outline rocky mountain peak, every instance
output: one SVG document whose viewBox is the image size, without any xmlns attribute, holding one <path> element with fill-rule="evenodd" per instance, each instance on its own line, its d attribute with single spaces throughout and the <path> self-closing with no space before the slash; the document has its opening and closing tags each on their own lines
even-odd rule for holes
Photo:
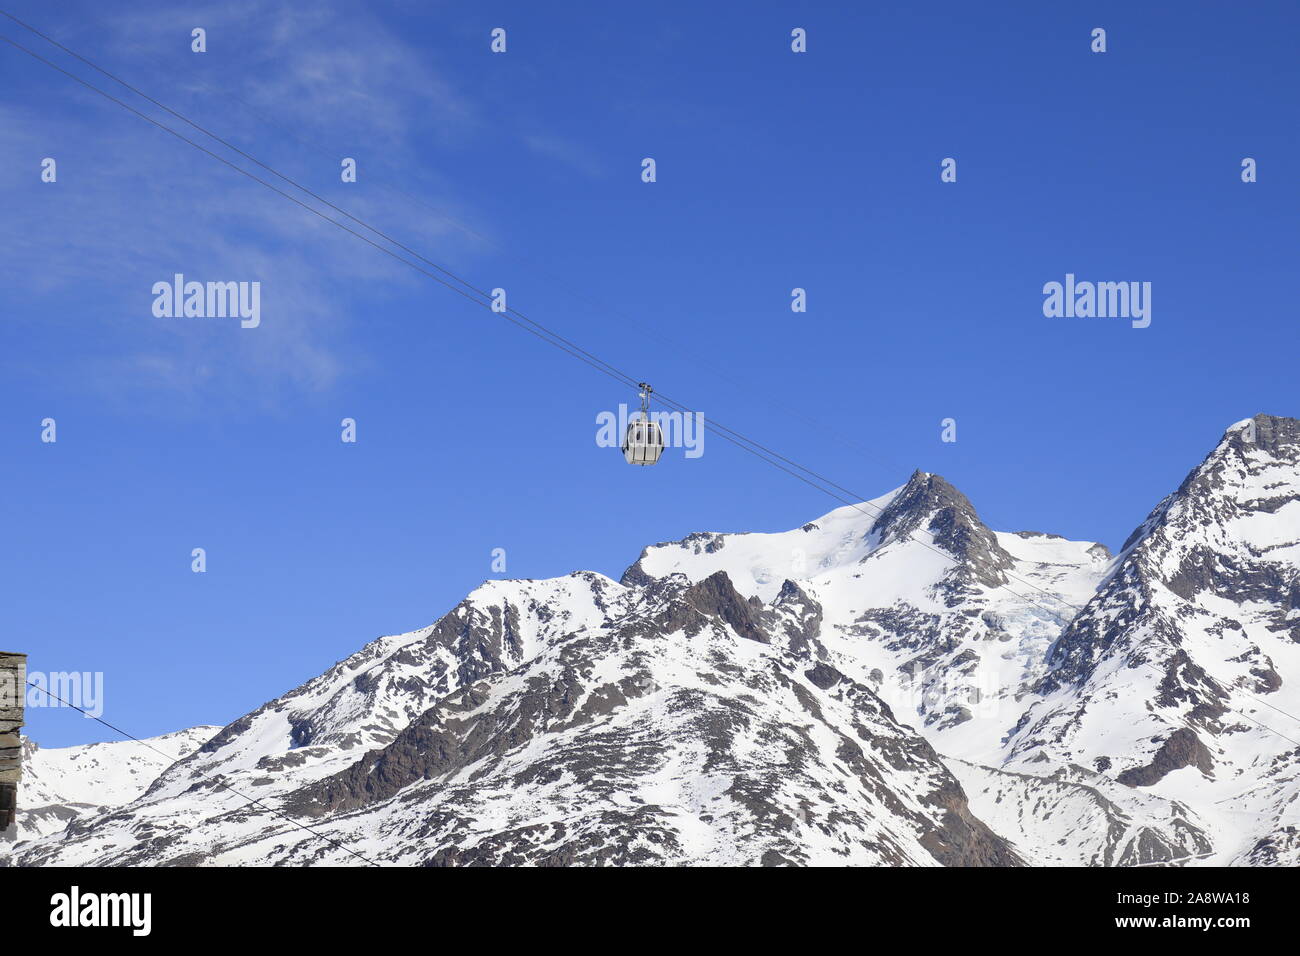
<svg viewBox="0 0 1300 956">
<path fill-rule="evenodd" d="M 1230 426 L 1216 446 L 1196 469 L 1191 470 L 1172 498 L 1176 500 L 1191 498 L 1219 498 L 1236 505 L 1247 505 L 1263 489 L 1280 489 L 1289 485 L 1286 493 L 1294 497 L 1300 490 L 1300 483 L 1296 482 L 1295 468 L 1300 462 L 1300 420 L 1260 414 Z"/>
<path fill-rule="evenodd" d="M 883 545 L 912 538 L 920 532 L 927 532 L 933 536 L 934 545 L 951 555 L 961 563 L 960 573 L 991 587 L 1005 583 L 1005 571 L 1012 567 L 1013 559 L 998 543 L 996 535 L 983 523 L 967 498 L 943 477 L 917 470 L 872 525 L 872 533 Z"/>
<path fill-rule="evenodd" d="M 1112 576 L 1054 647 L 1044 688 L 1084 681 L 1113 648 L 1126 651 L 1127 643 L 1116 639 L 1133 634 L 1135 622 L 1142 622 L 1147 649 L 1160 642 L 1169 654 L 1184 643 L 1187 634 L 1207 630 L 1216 635 L 1238 635 L 1242 646 L 1234 656 L 1260 684 L 1257 690 L 1268 693 L 1274 666 L 1255 642 L 1242 637 L 1253 616 L 1267 632 L 1286 635 L 1300 644 L 1300 622 L 1291 611 L 1300 604 L 1300 420 L 1261 414 L 1230 426 L 1216 446 L 1127 538 Z M 1231 603 L 1218 614 L 1209 614 L 1190 606 L 1208 596 Z"/>
<path fill-rule="evenodd" d="M 1239 452 L 1245 452 L 1257 450 L 1291 462 L 1300 461 L 1300 419 L 1277 416 L 1260 413 L 1251 418 L 1235 424 L 1226 431 L 1220 443 L 1220 448 L 1229 447 Z"/>
<path fill-rule="evenodd" d="M 1149 579 L 1156 580 L 1185 600 L 1209 590 L 1236 602 L 1247 600 L 1273 602 L 1280 591 L 1299 590 L 1296 571 L 1300 564 L 1300 420 L 1261 414 L 1231 426 L 1208 456 L 1185 477 L 1178 490 L 1162 501 L 1124 543 L 1124 554 Z"/>
</svg>

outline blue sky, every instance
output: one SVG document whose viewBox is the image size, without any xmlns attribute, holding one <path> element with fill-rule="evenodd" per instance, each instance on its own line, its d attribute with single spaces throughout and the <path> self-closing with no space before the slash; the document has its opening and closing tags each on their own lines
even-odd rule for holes
<svg viewBox="0 0 1300 956">
<path fill-rule="evenodd" d="M 506 287 L 510 304 L 655 386 L 870 498 L 902 483 L 915 467 L 947 476 L 998 530 L 1039 529 L 1116 546 L 1236 420 L 1261 412 L 1296 415 L 1294 344 L 1300 16 L 1292 3 L 904 5 L 753 3 L 616 5 L 505 3 L 133 4 L 128 14 L 100 4 L 10 1 L 9 11 L 482 287 Z M 509 577 L 548 577 L 587 567 L 617 576 L 647 544 L 702 530 L 788 530 L 838 504 L 711 436 L 698 460 L 671 449 L 656 469 L 633 469 L 595 442 L 596 415 L 636 396 L 5 45 L 0 50 L 0 433 L 6 452 L 2 563 L 7 649 L 29 651 L 32 670 L 104 672 L 104 717 L 140 736 L 233 719 L 323 670 L 374 637 L 427 625 L 492 573 L 492 549 L 505 548 Z M 180 272 L 193 279 L 261 281 L 263 323 L 153 317 L 151 286 Z M 1064 277 L 1152 282 L 1152 323 L 1043 317 L 1041 286 Z M 104 727 L 64 710 L 31 710 L 28 732 L 47 747 L 113 738 Z M 108 90 L 111 83 L 5 20 L 0 31 Z M 359 182 L 339 182 L 340 157 L 357 158 Z M 508 53 L 488 52 L 492 28 L 507 29 Z M 807 288 L 808 313 L 790 312 L 791 288 Z M 808 30 L 808 53 L 790 52 L 791 28 Z M 1258 160 L 1259 182 L 1240 182 L 1242 157 Z M 958 160 L 958 182 L 939 182 L 942 158 Z M 190 52 L 192 27 L 208 30 L 208 52 Z M 339 441 L 343 417 L 357 419 L 358 443 Z M 1107 29 L 1108 52 L 1090 53 L 1092 28 Z M 45 156 L 58 160 L 58 183 L 39 181 Z M 208 572 L 191 573 L 192 548 L 207 549 Z M 39 441 L 45 417 L 57 419 L 58 443 Z M 644 156 L 656 158 L 658 182 L 640 181 Z M 957 443 L 939 441 L 945 417 L 957 419 Z"/>
</svg>

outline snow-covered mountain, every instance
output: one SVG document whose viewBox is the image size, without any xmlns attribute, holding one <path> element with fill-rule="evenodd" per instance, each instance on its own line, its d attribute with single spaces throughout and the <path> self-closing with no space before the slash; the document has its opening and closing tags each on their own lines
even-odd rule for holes
<svg viewBox="0 0 1300 956">
<path fill-rule="evenodd" d="M 546 581 L 490 581 L 428 629 L 377 640 L 314 680 L 234 722 L 164 772 L 128 805 L 81 816 L 65 830 L 12 848 L 17 864 L 293 864 L 374 862 L 397 865 L 671 863 L 968 865 L 1300 862 L 1300 719 L 1300 536 L 1300 421 L 1262 415 L 1237 425 L 1113 556 L 1100 544 L 987 529 L 966 497 L 938 476 L 918 472 L 897 490 L 779 534 L 701 534 L 646 549 L 618 582 L 588 571 Z"/>
<path fill-rule="evenodd" d="M 213 726 L 202 726 L 139 741 L 123 741 L 59 748 L 42 748 L 30 740 L 23 739 L 23 775 L 20 786 L 17 826 L 6 835 L 10 842 L 20 842 L 63 830 L 71 820 L 109 808 L 125 805 L 140 796 L 169 764 L 167 757 L 179 759 L 189 755 L 222 728 Z M 0 843 L 0 856 L 7 852 L 6 844 Z"/>
<path fill-rule="evenodd" d="M 1095 596 L 1064 632 L 1047 659 L 1050 669 L 1035 688 L 1037 694 L 1009 741 L 1006 764 L 1027 769 L 1066 762 L 1086 766 L 1125 784 L 1196 808 L 1214 864 L 1300 862 L 1300 720 L 1300 650 L 1300 420 L 1260 416 L 1232 427 L 1218 446 L 1131 536 Z"/>
</svg>

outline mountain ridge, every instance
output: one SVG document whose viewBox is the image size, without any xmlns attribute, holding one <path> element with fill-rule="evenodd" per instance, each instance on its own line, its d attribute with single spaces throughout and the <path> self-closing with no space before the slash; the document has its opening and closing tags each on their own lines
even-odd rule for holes
<svg viewBox="0 0 1300 956">
<path fill-rule="evenodd" d="M 313 680 L 235 721 L 165 772 L 129 808 L 80 821 L 58 842 L 45 837 L 14 849 L 16 862 L 351 862 L 211 786 L 234 780 L 286 811 L 323 823 L 374 858 L 394 864 L 817 863 L 980 865 L 1188 862 L 1282 863 L 1300 860 L 1293 807 L 1300 801 L 1300 750 L 1250 723 L 1260 695 L 1274 695 L 1294 714 L 1290 690 L 1300 671 L 1300 422 L 1262 415 L 1236 423 L 1113 556 L 1105 546 L 1040 532 L 993 532 L 965 496 L 942 477 L 919 471 L 887 495 L 832 511 L 787 533 L 698 533 L 645 548 L 617 581 L 591 571 L 535 581 L 488 581 L 428 628 L 375 641 Z M 148 820 L 148 841 L 131 836 L 137 820 Z"/>
</svg>

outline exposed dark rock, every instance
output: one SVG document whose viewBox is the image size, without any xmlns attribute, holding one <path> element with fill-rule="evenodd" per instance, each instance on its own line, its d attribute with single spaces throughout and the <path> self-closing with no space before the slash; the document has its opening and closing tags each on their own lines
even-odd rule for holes
<svg viewBox="0 0 1300 956">
<path fill-rule="evenodd" d="M 718 571 L 692 587 L 685 593 L 685 599 L 704 614 L 719 618 L 735 629 L 741 637 L 769 644 L 770 639 L 761 627 L 757 619 L 759 611 L 754 606 L 737 592 L 726 572 Z"/>
<path fill-rule="evenodd" d="M 1155 755 L 1151 763 L 1143 767 L 1131 768 L 1121 773 L 1117 778 L 1120 783 L 1133 787 L 1154 785 L 1170 772 L 1190 766 L 1194 766 L 1209 777 L 1213 772 L 1213 758 L 1191 728 L 1180 728 L 1167 738 Z"/>
<path fill-rule="evenodd" d="M 834 668 L 824 664 L 818 664 L 811 669 L 805 672 L 805 676 L 814 684 L 825 691 L 844 679 L 844 675 Z"/>
</svg>

